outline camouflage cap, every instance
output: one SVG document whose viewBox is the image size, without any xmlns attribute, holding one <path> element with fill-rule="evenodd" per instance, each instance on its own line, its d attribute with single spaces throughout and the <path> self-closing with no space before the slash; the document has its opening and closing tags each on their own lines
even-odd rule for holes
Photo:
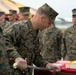
<svg viewBox="0 0 76 75">
<path fill-rule="evenodd" d="M 19 12 L 23 14 L 24 15 L 29 15 L 30 13 L 30 7 L 19 7 Z"/>
<path fill-rule="evenodd" d="M 7 15 L 11 15 L 9 16 L 17 14 L 17 11 L 15 10 L 9 10 L 9 14 Z"/>
<path fill-rule="evenodd" d="M 41 8 L 44 10 L 46 15 L 50 18 L 51 22 L 55 20 L 55 19 L 58 14 L 56 11 L 47 4 L 45 3 Z"/>
<path fill-rule="evenodd" d="M 4 15 L 5 13 L 6 12 L 0 11 L 0 16 Z"/>
<path fill-rule="evenodd" d="M 73 9 L 72 11 L 72 15 L 76 15 L 76 9 Z"/>
</svg>

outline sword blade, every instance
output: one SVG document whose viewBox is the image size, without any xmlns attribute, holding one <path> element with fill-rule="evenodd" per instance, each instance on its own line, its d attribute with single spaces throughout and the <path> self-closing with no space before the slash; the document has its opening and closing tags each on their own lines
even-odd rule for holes
<svg viewBox="0 0 76 75">
<path fill-rule="evenodd" d="M 51 70 L 53 70 L 48 68 L 37 67 L 28 65 L 28 68 L 34 69 L 43 70 L 48 70 L 46 71 Z"/>
</svg>

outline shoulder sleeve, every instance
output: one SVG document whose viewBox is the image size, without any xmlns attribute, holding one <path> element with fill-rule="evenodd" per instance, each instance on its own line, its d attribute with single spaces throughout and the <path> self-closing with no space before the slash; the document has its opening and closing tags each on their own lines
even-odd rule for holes
<svg viewBox="0 0 76 75">
<path fill-rule="evenodd" d="M 67 45 L 69 45 L 69 41 L 68 42 L 69 38 L 68 38 L 68 35 L 70 33 L 70 29 L 71 27 L 67 28 L 64 32 L 63 34 L 63 40 L 62 40 L 62 52 L 61 52 L 62 53 L 62 57 L 65 58 L 66 54 L 67 54 Z M 68 39 L 68 40 L 67 39 Z M 67 43 L 68 43 L 68 44 Z"/>
</svg>

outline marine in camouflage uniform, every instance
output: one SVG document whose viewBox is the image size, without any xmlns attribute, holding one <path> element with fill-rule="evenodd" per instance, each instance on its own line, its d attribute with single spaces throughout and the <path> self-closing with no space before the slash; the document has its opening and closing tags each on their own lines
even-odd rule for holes
<svg viewBox="0 0 76 75">
<path fill-rule="evenodd" d="M 34 28 L 32 28 L 30 20 L 29 19 L 26 23 L 26 21 L 22 22 L 18 23 L 20 22 L 14 24 L 13 27 L 9 28 L 11 29 L 6 33 L 6 37 L 8 34 L 10 38 L 10 40 L 6 39 L 9 41 L 11 41 L 19 53 L 24 59 L 27 58 L 27 61 L 28 65 L 32 65 L 32 63 L 36 64 L 38 66 L 42 66 L 46 64 L 44 63 L 45 64 L 41 64 L 45 61 L 41 61 L 42 59 L 41 54 L 40 56 L 38 49 L 37 51 L 38 47 L 39 44 L 38 41 L 36 38 L 37 38 L 37 34 L 35 30 L 32 29 Z M 29 69 L 26 69 L 26 71 L 29 71 L 24 73 L 29 73 L 32 71 Z M 21 71 L 21 74 L 20 75 L 22 74 L 23 75 Z M 30 74 L 25 74 L 28 75 Z"/>
<path fill-rule="evenodd" d="M 51 16 L 52 21 L 51 21 L 51 26 L 49 28 L 47 28 L 45 30 L 39 32 L 39 40 L 41 45 L 41 54 L 45 60 L 46 60 L 52 63 L 56 62 L 56 61 L 61 59 L 61 46 L 62 46 L 61 44 L 62 44 L 62 31 L 56 27 L 55 28 L 54 21 L 56 17 L 59 14 L 54 10 L 53 14 Z M 52 13 L 52 12 L 51 13 Z"/>
<path fill-rule="evenodd" d="M 64 34 L 64 38 L 63 43 L 64 43 L 62 47 L 63 52 L 62 50 L 63 54 L 62 52 L 63 55 L 63 58 L 66 60 L 76 60 L 76 9 L 73 9 L 72 12 L 72 16 L 73 26 L 70 27 L 65 30 Z"/>
<path fill-rule="evenodd" d="M 22 16 L 24 16 L 25 18 L 23 18 L 20 15 L 19 18 L 22 18 L 22 20 L 21 21 L 25 21 L 26 19 L 28 19 L 30 13 L 30 11 L 29 11 L 29 7 L 19 7 L 19 15 L 21 13 Z M 12 71 L 14 73 L 14 75 L 19 75 L 20 73 L 19 72 L 20 70 L 19 71 L 15 69 L 15 71 L 12 65 L 13 65 L 14 62 L 13 58 L 9 57 L 9 62 L 12 69 Z M 12 23 L 12 25 L 11 25 L 11 21 L 9 25 L 5 26 L 5 30 L 4 30 L 4 33 L 5 31 L 9 30 L 10 27 L 12 27 L 13 23 L 17 22 L 18 23 L 18 21 L 16 21 L 16 18 L 15 21 Z M 17 14 L 17 11 L 14 10 L 9 10 L 9 16 L 12 16 Z M 27 15 L 28 17 L 26 18 Z M 22 24 L 23 22 L 21 22 Z M 20 23 L 20 22 L 19 23 Z M 22 74 L 23 74 L 23 73 Z"/>
<path fill-rule="evenodd" d="M 19 20 L 21 21 L 29 19 L 30 11 L 30 7 L 19 7 L 19 12 L 18 17 L 19 15 Z"/>
<path fill-rule="evenodd" d="M 40 42 L 41 45 L 42 43 L 41 48 L 41 54 L 45 60 L 46 60 L 52 63 L 56 62 L 56 61 L 61 59 L 61 51 L 62 37 L 62 31 L 57 28 L 53 25 L 52 26 L 48 28 L 41 32 L 40 33 L 39 37 L 40 36 L 39 38 Z"/>
<path fill-rule="evenodd" d="M 24 59 L 27 58 L 27 63 L 28 65 L 33 65 L 33 62 L 37 66 L 45 67 L 49 63 L 47 61 L 44 60 L 40 54 L 40 52 L 41 51 L 39 47 L 39 38 L 38 38 L 38 30 L 37 29 L 36 30 L 33 28 L 32 22 L 34 22 L 32 20 L 34 20 L 34 18 L 30 20 L 29 18 L 28 20 L 20 21 L 13 24 L 13 26 L 12 27 L 9 27 L 9 29 L 4 32 L 4 35 L 6 39 L 6 45 L 7 45 L 7 48 L 9 46 L 12 50 L 9 51 L 8 49 L 8 52 L 11 57 L 13 55 L 13 58 L 15 56 L 15 58 L 20 55 L 17 54 L 17 52 L 15 53 L 15 52 L 9 52 L 14 50 L 15 51 L 14 49 L 16 49 L 19 53 Z M 46 15 L 47 9 L 49 9 L 49 11 L 48 12 L 47 15 L 48 15 L 49 12 L 49 18 L 50 18 L 50 13 L 52 9 L 46 4 L 41 7 L 39 10 L 44 11 Z M 31 75 L 32 74 L 32 70 L 27 68 L 27 69 L 26 68 L 24 74 L 23 74 L 23 72 L 18 69 L 17 71 L 19 70 L 19 73 L 20 75 Z M 47 21 L 47 23 L 48 23 L 49 19 L 48 18 L 45 18 L 45 21 Z M 46 9 L 46 12 L 45 12 L 45 9 Z M 36 16 L 38 16 L 37 13 Z M 41 15 L 39 15 L 39 18 Z M 14 47 L 14 49 L 11 48 Z M 48 19 L 48 21 L 46 19 Z M 40 23 L 43 24 L 43 23 Z M 47 24 L 50 25 L 50 24 Z M 46 8 L 48 8 L 46 9 Z M 38 13 L 38 12 L 37 12 Z M 52 13 L 53 13 L 53 12 Z M 43 16 L 43 15 L 42 15 Z M 37 17 L 36 17 L 37 18 Z M 44 21 L 44 20 L 43 20 Z M 39 21 L 38 21 L 39 22 Z M 38 25 L 38 24 L 37 24 Z M 45 26 L 44 26 L 45 27 Z M 14 53 L 15 53 L 15 54 Z"/>
<path fill-rule="evenodd" d="M 4 39 L 3 34 L 1 27 L 0 28 L 0 75 L 12 75 L 11 72 L 10 67 L 8 62 L 8 58 L 6 50 L 7 48 L 4 43 Z"/>
<path fill-rule="evenodd" d="M 8 19 L 9 17 L 9 24 L 8 24 L 4 27 L 4 31 L 6 29 L 14 23 L 17 22 L 17 11 L 15 10 L 9 10 Z"/>
<path fill-rule="evenodd" d="M 9 22 L 5 20 L 5 12 L 1 12 L 0 10 L 0 26 L 2 29 L 3 31 L 6 25 L 9 25 Z"/>
<path fill-rule="evenodd" d="M 8 24 L 6 24 L 6 26 L 4 28 L 3 32 L 9 29 L 9 27 L 13 25 L 13 23 L 17 22 L 17 11 L 15 10 L 9 10 L 9 12 L 8 16 L 9 20 Z M 11 66 L 11 70 L 14 74 L 14 71 L 13 66 L 12 66 L 14 62 L 13 58 L 12 58 L 9 56 L 8 55 L 9 60 L 10 68 Z"/>
</svg>

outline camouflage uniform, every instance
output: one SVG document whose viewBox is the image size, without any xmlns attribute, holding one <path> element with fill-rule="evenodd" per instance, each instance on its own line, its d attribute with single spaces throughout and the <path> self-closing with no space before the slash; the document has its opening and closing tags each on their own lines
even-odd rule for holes
<svg viewBox="0 0 76 75">
<path fill-rule="evenodd" d="M 9 30 L 9 26 L 10 28 L 13 24 L 14 23 L 18 21 L 14 21 L 11 25 L 11 22 L 7 22 L 5 26 L 4 27 L 3 32 L 7 30 L 8 28 Z"/>
<path fill-rule="evenodd" d="M 19 13 L 20 13 L 24 16 L 31 14 L 30 13 L 30 7 L 19 7 Z"/>
<path fill-rule="evenodd" d="M 45 67 L 48 62 L 44 60 L 40 54 L 41 49 L 40 51 L 40 49 L 38 36 L 36 35 L 38 35 L 38 31 L 37 30 L 33 30 L 35 29 L 31 26 L 33 26 L 31 22 L 32 21 L 33 22 L 35 21 L 33 21 L 29 19 L 30 20 L 25 20 L 18 22 L 14 24 L 13 25 L 13 26 L 6 30 L 8 31 L 5 31 L 5 35 L 4 33 L 6 40 L 6 45 L 10 47 L 13 47 L 14 45 L 15 48 L 24 59 L 27 58 L 27 61 L 28 65 L 32 65 L 33 63 L 37 66 Z M 55 13 L 55 12 L 49 5 L 45 4 L 43 6 L 38 9 L 39 10 L 41 11 L 36 13 L 39 13 L 41 16 L 40 12 L 42 12 L 42 14 L 46 16 L 49 22 L 49 19 L 52 23 L 55 18 L 56 17 L 52 17 L 57 15 L 57 13 Z M 31 71 L 32 73 L 31 69 L 26 69 L 24 75 L 31 75 Z M 16 54 L 11 53 L 13 52 L 10 53 L 8 50 L 9 54 L 11 55 L 12 56 L 11 54 L 18 56 L 18 54 L 14 53 Z M 22 75 L 24 74 L 20 71 L 19 70 L 20 75 Z M 23 13 L 24 15 L 27 13 Z M 24 10 L 24 9 L 25 8 L 21 9 Z M 28 14 L 30 13 L 28 12 L 27 12 Z M 10 51 L 14 51 L 12 50 Z M 42 26 L 42 23 L 41 24 Z"/>
<path fill-rule="evenodd" d="M 74 23 L 73 26 L 70 27 L 65 30 L 63 38 L 62 53 L 63 57 L 65 60 L 76 60 L 76 29 Z M 73 9 L 72 12 L 72 16 L 73 22 L 76 21 L 76 9 Z"/>
<path fill-rule="evenodd" d="M 47 4 L 45 4 L 45 5 L 41 7 L 46 10 L 44 11 L 47 12 L 47 16 L 49 16 L 49 21 L 50 19 L 51 24 L 50 28 L 48 28 L 41 32 L 40 36 L 39 34 L 40 38 L 39 36 L 40 40 L 40 44 L 42 41 L 42 44 L 41 47 L 42 45 L 41 49 L 41 53 L 43 57 L 43 58 L 52 63 L 55 62 L 61 58 L 61 45 L 62 37 L 62 33 L 59 29 L 54 26 L 54 21 L 56 17 L 58 14 L 55 10 L 51 8 L 49 9 Z"/>
<path fill-rule="evenodd" d="M 8 62 L 8 58 L 6 50 L 7 49 L 4 43 L 4 39 L 1 27 L 0 28 L 0 75 L 12 75 L 10 69 L 9 63 Z"/>
<path fill-rule="evenodd" d="M 3 23 L 1 20 L 0 25 L 1 29 L 2 28 L 3 31 L 8 24 L 9 26 L 9 22 L 5 20 Z"/>
<path fill-rule="evenodd" d="M 75 30 L 74 26 L 72 26 L 67 29 L 66 30 L 64 33 L 64 39 L 65 43 L 64 41 L 63 52 L 63 57 L 67 60 L 76 60 L 76 45 L 75 47 L 76 43 L 76 28 Z"/>
<path fill-rule="evenodd" d="M 3 17 L 0 21 L 0 26 L 3 31 L 4 29 L 4 28 L 8 23 L 9 22 L 4 19 L 3 21 Z M 1 12 L 0 10 L 0 17 L 6 14 L 4 13 L 6 12 Z"/>
<path fill-rule="evenodd" d="M 23 14 L 21 15 L 26 15 L 27 13 L 29 15 L 30 14 L 29 10 L 31 8 L 27 7 L 19 7 L 19 12 Z M 14 70 L 13 66 L 12 66 L 14 62 L 13 58 L 9 57 L 9 62 L 12 69 L 12 71 L 14 74 L 15 75 L 19 75 L 20 73 L 16 70 Z M 7 31 L 11 26 L 12 28 L 12 25 L 16 22 L 19 22 L 15 20 L 16 21 L 14 23 L 10 22 L 9 23 L 9 24 L 5 26 L 5 28 L 3 32 Z M 9 16 L 11 16 L 18 13 L 16 12 L 18 11 L 13 10 L 9 10 Z M 20 71 L 20 70 L 19 69 L 19 71 Z M 22 73 L 22 72 L 21 71 L 21 73 Z M 28 12 L 29 12 L 29 13 L 28 13 Z"/>
<path fill-rule="evenodd" d="M 7 22 L 9 23 L 5 25 L 3 32 L 9 29 L 9 27 L 13 25 L 14 22 L 15 24 L 16 20 L 15 18 L 14 20 Z M 9 59 L 9 64 L 11 68 L 11 70 L 14 74 L 14 70 L 12 64 L 13 66 L 14 60 L 12 58 L 11 59 L 9 55 L 8 59 L 9 57 L 8 61 Z M 9 15 L 8 13 L 9 16 L 16 15 L 17 15 L 17 11 L 15 10 L 9 10 Z"/>
<path fill-rule="evenodd" d="M 4 30 L 8 28 L 10 26 L 18 20 L 15 19 L 11 21 L 10 20 L 8 25 L 7 23 L 6 26 L 5 25 Z M 15 10 L 9 10 L 9 12 L 8 16 L 12 16 L 13 15 L 17 16 L 17 11 Z"/>
<path fill-rule="evenodd" d="M 31 21 L 29 20 L 25 21 L 27 20 L 24 21 L 21 21 L 16 23 L 6 31 L 5 30 L 5 34 L 4 34 L 6 38 L 6 44 L 7 46 L 11 45 L 15 45 L 14 46 L 17 50 L 19 53 L 24 59 L 27 58 L 27 61 L 28 65 L 32 65 L 33 63 L 37 66 L 44 66 L 44 68 L 47 63 L 45 60 L 43 60 L 40 54 L 39 45 L 39 41 L 37 37 L 37 31 L 35 31 L 32 27 Z M 31 69 L 26 69 L 24 74 L 27 75 L 31 75 L 31 71 L 32 73 Z M 19 70 L 20 75 L 23 75 L 23 73 Z M 7 44 L 10 43 L 9 45 Z"/>
<path fill-rule="evenodd" d="M 53 26 L 51 29 L 51 27 L 44 30 L 45 31 L 40 32 L 39 36 L 40 44 L 42 44 L 41 47 L 41 54 L 43 57 L 43 58 L 52 63 L 57 61 L 58 60 L 62 59 L 61 58 L 61 51 L 62 37 L 62 31 L 57 28 Z"/>
<path fill-rule="evenodd" d="M 30 14 L 29 10 L 31 8 L 27 7 L 19 7 L 19 12 L 23 14 L 21 15 L 26 15 L 27 13 L 29 15 Z M 12 66 L 14 62 L 13 57 L 12 59 L 9 55 L 9 62 L 11 69 L 12 67 L 12 73 L 13 71 L 14 75 L 19 75 L 20 73 L 19 74 L 18 70 L 14 70 L 13 66 Z M 19 22 L 15 20 L 16 21 L 13 23 L 9 22 L 9 24 L 5 26 L 3 33 L 4 32 L 8 30 L 9 30 L 10 27 L 12 27 L 12 25 L 16 22 Z M 18 13 L 16 12 L 18 11 L 13 10 L 9 10 L 9 16 L 11 16 Z M 20 70 L 19 69 L 19 71 L 20 71 Z M 22 73 L 22 72 L 21 71 L 21 73 Z M 28 12 L 29 12 L 29 13 L 28 13 Z"/>
</svg>

